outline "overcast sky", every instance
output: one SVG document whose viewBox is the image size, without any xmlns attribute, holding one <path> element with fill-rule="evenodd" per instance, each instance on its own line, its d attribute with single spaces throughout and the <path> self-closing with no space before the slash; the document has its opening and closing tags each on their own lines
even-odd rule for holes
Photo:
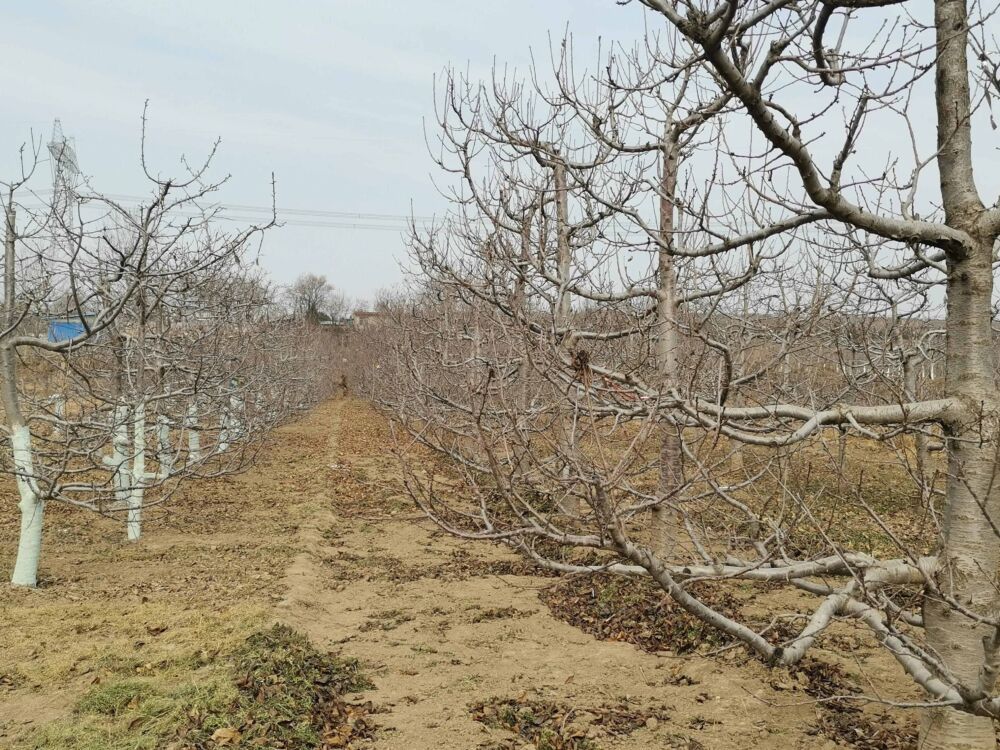
<svg viewBox="0 0 1000 750">
<path fill-rule="evenodd" d="M 96 188 L 108 193 L 146 193 L 138 161 L 140 118 L 145 99 L 150 101 L 150 150 L 155 168 L 166 175 L 177 173 L 180 155 L 203 156 L 216 136 L 223 139 L 215 174 L 233 175 L 221 198 L 228 204 L 268 205 L 271 171 L 276 174 L 279 207 L 337 212 L 398 215 L 439 213 L 444 205 L 430 184 L 434 169 L 424 143 L 424 119 L 433 117 L 433 77 L 450 63 L 488 74 L 494 59 L 524 66 L 532 50 L 547 58 L 550 32 L 556 39 L 569 27 L 580 48 L 604 40 L 632 40 L 640 37 L 645 19 L 639 7 L 620 8 L 611 0 L 422 0 L 405 4 L 386 0 L 284 0 L 280 3 L 239 0 L 94 0 L 87 2 L 42 0 L 7 4 L 0 35 L 8 63 L 0 68 L 5 113 L 0 124 L 0 166 L 8 176 L 16 163 L 16 149 L 33 131 L 48 140 L 54 118 L 60 117 L 66 134 L 75 138 L 81 168 Z M 321 272 L 350 296 L 364 298 L 400 279 L 395 260 L 405 253 L 400 232 L 286 225 L 266 237 L 263 263 L 277 281 L 287 282 L 303 271 Z M 325 223 L 373 224 L 373 219 L 311 218 Z M 38 178 L 48 180 L 48 164 Z"/>
</svg>

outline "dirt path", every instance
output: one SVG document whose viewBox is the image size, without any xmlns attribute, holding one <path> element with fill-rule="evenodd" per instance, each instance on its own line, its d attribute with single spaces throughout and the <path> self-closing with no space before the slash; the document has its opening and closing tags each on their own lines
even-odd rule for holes
<svg viewBox="0 0 1000 750">
<path fill-rule="evenodd" d="M 473 718 L 469 705 L 494 697 L 521 697 L 567 705 L 600 747 L 824 748 L 824 740 L 805 734 L 816 715 L 813 706 L 771 709 L 761 700 L 790 701 L 770 688 L 767 673 L 752 663 L 730 672 L 720 662 L 698 658 L 680 659 L 647 654 L 625 644 L 598 641 L 551 616 L 536 592 L 552 580 L 528 575 L 498 575 L 489 571 L 515 563 L 515 558 L 496 548 L 463 544 L 412 518 L 410 508 L 387 490 L 384 480 L 393 470 L 386 462 L 384 427 L 366 404 L 346 400 L 333 409 L 325 462 L 336 475 L 329 489 L 329 502 L 300 527 L 301 552 L 287 570 L 287 597 L 276 607 L 280 617 L 309 634 L 319 644 L 334 644 L 372 666 L 377 690 L 365 696 L 390 711 L 379 717 L 383 730 L 376 746 L 389 750 L 466 749 L 482 746 L 511 747 L 509 733 L 489 730 Z M 609 737 L 592 721 L 604 706 L 620 704 L 666 717 L 623 737 Z"/>
<path fill-rule="evenodd" d="M 80 715 L 79 700 L 100 687 L 139 681 L 161 699 L 183 710 L 191 690 L 231 689 L 231 666 L 225 658 L 253 632 L 278 619 L 306 632 L 317 645 L 360 659 L 376 687 L 359 697 L 378 706 L 376 750 L 507 750 L 683 748 L 827 748 L 835 745 L 816 734 L 817 707 L 796 685 L 731 651 L 732 660 L 652 655 L 623 643 L 600 641 L 552 616 L 537 594 L 551 582 L 504 549 L 459 542 L 416 517 L 411 503 L 402 496 L 386 423 L 364 401 L 330 401 L 276 432 L 257 466 L 245 475 L 190 484 L 163 519 L 150 521 L 143 543 L 126 545 L 120 523 L 54 507 L 47 518 L 42 588 L 33 592 L 0 587 L 0 747 L 89 750 L 162 747 L 158 740 L 136 743 L 132 736 L 148 727 L 129 704 L 121 715 Z M 498 710 L 473 707 L 493 699 L 514 700 L 532 710 L 517 715 L 530 728 L 555 723 L 567 742 L 547 743 L 475 720 Z M 11 551 L 16 535 L 16 517 L 0 520 L 0 548 Z"/>
</svg>

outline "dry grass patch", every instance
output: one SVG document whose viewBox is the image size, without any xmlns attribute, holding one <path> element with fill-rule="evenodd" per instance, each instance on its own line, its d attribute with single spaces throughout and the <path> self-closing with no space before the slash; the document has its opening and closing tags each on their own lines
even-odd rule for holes
<svg viewBox="0 0 1000 750">
<path fill-rule="evenodd" d="M 305 637 L 284 626 L 276 625 L 253 634 L 212 668 L 195 674 L 178 685 L 162 680 L 129 677 L 96 684 L 77 701 L 72 719 L 52 723 L 22 745 L 37 750 L 208 750 L 219 747 L 242 748 L 269 747 L 302 750 L 355 747 L 372 737 L 371 704 L 347 701 L 344 696 L 370 688 L 356 661 L 316 650 Z"/>
</svg>

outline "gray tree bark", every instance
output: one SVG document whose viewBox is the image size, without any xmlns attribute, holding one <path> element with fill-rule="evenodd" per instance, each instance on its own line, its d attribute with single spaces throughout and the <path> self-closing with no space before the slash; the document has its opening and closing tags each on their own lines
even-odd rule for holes
<svg viewBox="0 0 1000 750">
<path fill-rule="evenodd" d="M 946 346 L 947 359 L 946 392 L 962 401 L 965 415 L 947 425 L 948 475 L 937 583 L 943 593 L 976 611 L 995 616 L 1000 606 L 995 580 L 1000 564 L 1000 544 L 992 533 L 989 519 L 1000 519 L 1000 488 L 997 473 L 997 443 L 1000 411 L 992 359 L 993 246 L 997 235 L 980 227 L 986 213 L 974 182 L 967 52 L 968 42 L 968 11 L 965 0 L 935 0 L 935 18 L 937 41 L 936 93 L 938 152 L 941 191 L 947 224 L 968 234 L 973 242 L 948 252 Z M 992 629 L 956 612 L 949 603 L 927 596 L 923 607 L 928 642 L 956 678 L 992 690 L 980 674 L 984 663 L 992 663 Z M 922 731 L 921 747 L 927 750 L 994 747 L 996 743 L 992 720 L 944 708 L 928 710 Z"/>
<path fill-rule="evenodd" d="M 679 311 L 677 288 L 677 272 L 673 250 L 674 236 L 674 205 L 676 195 L 679 154 L 676 132 L 669 126 L 662 143 L 659 207 L 660 248 L 658 252 L 656 321 L 654 335 L 654 352 L 661 387 L 665 392 L 677 386 L 676 378 L 680 368 L 680 337 L 677 323 Z M 658 494 L 665 502 L 653 509 L 651 523 L 652 548 L 665 560 L 675 559 L 683 533 L 683 521 L 675 507 L 683 481 L 683 454 L 679 428 L 669 423 L 662 423 L 660 437 Z"/>
</svg>

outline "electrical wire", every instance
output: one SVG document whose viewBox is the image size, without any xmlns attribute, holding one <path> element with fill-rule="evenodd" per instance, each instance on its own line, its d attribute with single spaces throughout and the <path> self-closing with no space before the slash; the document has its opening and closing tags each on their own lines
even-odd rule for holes
<svg viewBox="0 0 1000 750">
<path fill-rule="evenodd" d="M 434 216 L 424 215 L 391 214 L 368 212 L 357 212 L 278 207 L 276 211 L 278 216 L 292 216 L 307 219 L 314 217 L 318 219 L 327 218 L 337 220 L 351 219 L 370 222 L 383 222 L 400 225 L 404 230 L 412 220 L 419 224 L 429 223 L 435 220 Z M 215 204 L 207 207 L 208 210 L 217 209 L 224 213 L 232 211 L 243 213 L 271 215 L 273 207 L 244 204 Z M 354 228 L 375 229 L 380 228 L 382 224 L 345 224 L 341 221 L 328 224 L 321 222 L 304 222 L 290 219 L 281 221 L 285 224 L 308 226 L 331 226 L 337 228 Z M 118 202 L 138 204 L 148 200 L 150 196 L 105 193 L 102 197 Z M 226 220 L 246 220 L 227 216 L 218 216 Z M 52 193 L 51 189 L 35 191 L 39 194 Z"/>
</svg>

